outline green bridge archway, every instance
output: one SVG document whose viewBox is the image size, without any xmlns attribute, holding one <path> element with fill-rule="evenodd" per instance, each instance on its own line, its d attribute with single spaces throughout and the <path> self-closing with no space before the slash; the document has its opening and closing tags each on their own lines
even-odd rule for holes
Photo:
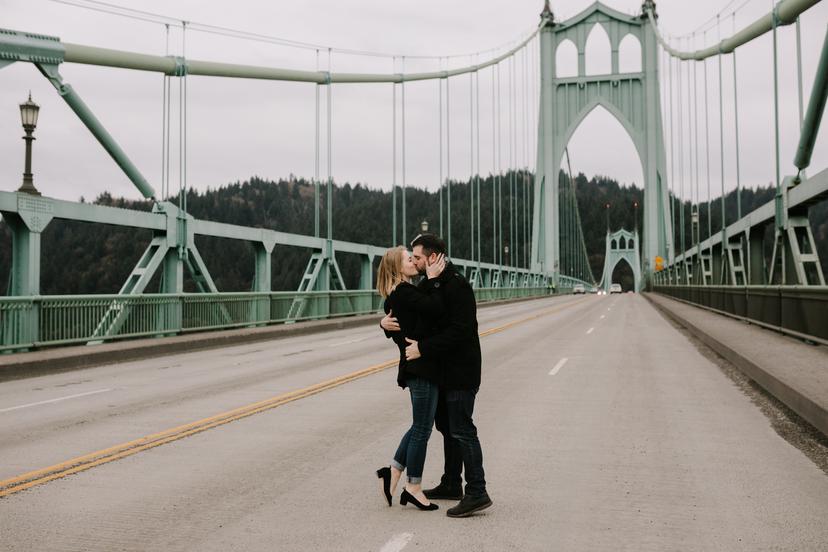
<svg viewBox="0 0 828 552">
<path fill-rule="evenodd" d="M 644 200 L 643 261 L 645 275 L 652 273 L 656 256 L 672 259 L 673 243 L 669 204 L 659 87 L 657 38 L 645 15 L 630 16 L 597 2 L 566 21 L 556 22 L 547 3 L 544 14 L 549 20 L 541 32 L 541 96 L 536 178 L 534 191 L 532 269 L 550 274 L 557 279 L 560 275 L 560 231 L 558 174 L 566 147 L 574 132 L 593 109 L 600 105 L 615 117 L 629 135 L 641 160 L 644 178 Z M 586 75 L 586 43 L 591 30 L 599 24 L 610 38 L 611 73 L 600 75 Z M 619 51 L 621 42 L 628 40 L 631 35 L 641 45 L 641 72 L 623 73 L 619 70 Z M 575 45 L 578 57 L 577 76 L 557 77 L 556 54 L 559 47 L 570 42 Z"/>
</svg>

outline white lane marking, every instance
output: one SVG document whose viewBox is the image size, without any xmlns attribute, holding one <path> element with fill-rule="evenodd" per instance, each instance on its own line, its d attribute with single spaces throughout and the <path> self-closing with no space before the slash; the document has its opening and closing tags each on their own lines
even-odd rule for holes
<svg viewBox="0 0 828 552">
<path fill-rule="evenodd" d="M 559 360 L 549 373 L 550 376 L 556 375 L 560 369 L 564 366 L 568 359 L 566 358 L 561 358 L 563 359 Z"/>
<path fill-rule="evenodd" d="M 380 552 L 399 552 L 410 542 L 413 537 L 413 533 L 401 533 L 393 536 L 380 550 Z"/>
<path fill-rule="evenodd" d="M 31 403 L 7 408 L 0 409 L 0 413 L 12 411 L 45 404 L 53 403 L 65 400 L 112 391 L 112 389 L 108 388 L 99 390 L 76 394 L 72 395 L 48 400 Z"/>
<path fill-rule="evenodd" d="M 594 328 L 594 327 L 590 328 L 586 333 L 587 335 L 593 332 Z"/>
<path fill-rule="evenodd" d="M 604 319 L 605 317 L 605 315 L 601 315 L 600 318 L 600 319 Z"/>
<path fill-rule="evenodd" d="M 373 335 L 369 335 L 371 336 L 366 336 L 361 338 L 353 339 L 341 342 L 330 344 L 326 347 L 336 347 L 349 344 L 361 342 L 373 337 Z"/>
</svg>

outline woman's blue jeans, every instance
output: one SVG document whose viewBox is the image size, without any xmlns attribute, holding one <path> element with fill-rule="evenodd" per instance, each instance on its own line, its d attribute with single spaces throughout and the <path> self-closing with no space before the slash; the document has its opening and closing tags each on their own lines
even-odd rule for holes
<svg viewBox="0 0 828 552">
<path fill-rule="evenodd" d="M 428 441 L 433 427 L 438 397 L 438 386 L 422 377 L 411 377 L 405 380 L 411 396 L 413 420 L 411 427 L 404 435 L 395 454 L 391 465 L 400 471 L 407 470 L 408 482 L 412 484 L 420 484 L 422 480 L 423 469 L 425 461 Z"/>
</svg>

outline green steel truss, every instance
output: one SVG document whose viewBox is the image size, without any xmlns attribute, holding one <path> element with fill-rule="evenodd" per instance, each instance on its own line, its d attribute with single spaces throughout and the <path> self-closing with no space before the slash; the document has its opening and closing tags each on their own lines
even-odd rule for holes
<svg viewBox="0 0 828 552">
<path fill-rule="evenodd" d="M 808 216 L 810 207 L 818 202 L 828 200 L 828 169 L 806 178 L 802 173 L 809 165 L 828 95 L 828 30 L 826 32 L 806 114 L 801 127 L 799 144 L 794 156 L 794 165 L 799 171 L 798 175 L 785 177 L 778 186 L 775 201 L 768 202 L 678 255 L 655 278 L 656 285 L 662 287 L 688 285 L 749 286 L 780 285 L 785 286 L 825 286 L 825 280 Z M 773 251 L 769 262 L 765 263 L 764 238 L 767 227 L 772 227 L 774 234 Z"/>
</svg>

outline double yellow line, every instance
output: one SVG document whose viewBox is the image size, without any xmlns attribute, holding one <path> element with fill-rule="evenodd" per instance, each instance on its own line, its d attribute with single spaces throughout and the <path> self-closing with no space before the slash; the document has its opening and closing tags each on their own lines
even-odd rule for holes
<svg viewBox="0 0 828 552">
<path fill-rule="evenodd" d="M 398 360 L 394 359 L 334 378 L 294 391 L 280 395 L 160 432 L 71 459 L 45 468 L 29 472 L 16 477 L 0 481 L 0 498 L 5 496 L 104 464 L 208 430 L 231 422 L 263 412 L 379 372 L 396 365 Z M 481 338 L 505 330 L 518 324 L 527 322 L 571 307 L 583 301 L 583 299 L 541 311 L 542 312 L 495 327 L 480 333 Z"/>
</svg>

